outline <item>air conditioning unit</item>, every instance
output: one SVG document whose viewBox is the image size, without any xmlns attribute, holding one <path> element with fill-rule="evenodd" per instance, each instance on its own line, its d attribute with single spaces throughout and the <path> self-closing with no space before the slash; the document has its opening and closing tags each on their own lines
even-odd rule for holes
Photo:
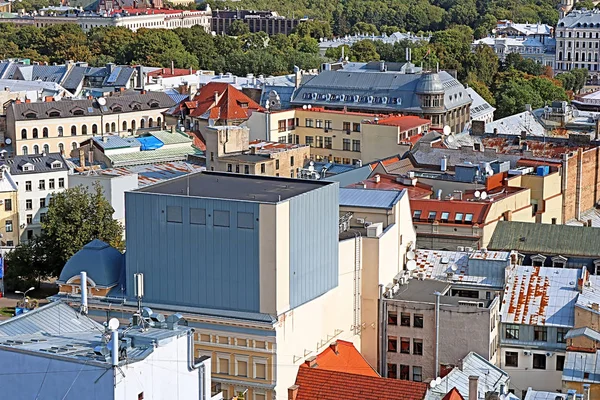
<svg viewBox="0 0 600 400">
<path fill-rule="evenodd" d="M 465 251 L 468 252 L 473 252 L 473 248 L 471 247 L 465 247 Z"/>
<path fill-rule="evenodd" d="M 363 218 L 356 218 L 356 222 L 359 224 L 363 224 L 365 223 L 365 219 Z"/>
<path fill-rule="evenodd" d="M 447 271 L 446 276 L 448 280 L 452 280 L 454 276 L 454 272 L 448 272 Z"/>
<path fill-rule="evenodd" d="M 464 250 L 465 252 L 465 247 L 463 246 L 457 246 L 457 251 L 463 252 Z"/>
<path fill-rule="evenodd" d="M 552 352 L 547 352 L 546 355 L 547 357 L 551 357 L 555 354 Z"/>
<path fill-rule="evenodd" d="M 525 350 L 524 349 L 523 354 L 527 356 L 531 356 L 532 355 L 531 351 L 527 350 Z"/>
</svg>

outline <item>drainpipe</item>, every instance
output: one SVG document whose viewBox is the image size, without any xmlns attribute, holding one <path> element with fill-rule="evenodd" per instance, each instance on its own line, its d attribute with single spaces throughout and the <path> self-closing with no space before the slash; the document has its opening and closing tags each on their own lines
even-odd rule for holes
<svg viewBox="0 0 600 400">
<path fill-rule="evenodd" d="M 561 181 L 562 197 L 562 220 L 564 221 L 566 218 L 566 194 L 568 179 L 567 175 L 568 167 L 568 154 L 563 154 L 561 177 L 562 177 Z"/>
<path fill-rule="evenodd" d="M 436 340 L 435 349 L 435 378 L 439 377 L 439 323 L 440 303 L 440 299 L 441 293 L 436 291 L 434 294 L 436 296 L 435 305 L 435 326 L 436 332 L 435 336 Z"/>
<path fill-rule="evenodd" d="M 577 154 L 577 176 L 576 199 L 576 219 L 579 220 L 581 216 L 581 205 L 582 177 L 583 173 L 582 169 L 583 155 L 583 149 L 579 147 Z"/>
<path fill-rule="evenodd" d="M 384 333 L 385 329 L 385 321 L 383 317 L 384 311 L 384 305 L 383 296 L 384 286 L 381 284 L 379 284 L 379 321 L 380 325 L 379 342 L 379 349 L 380 353 L 379 358 L 379 371 L 383 377 L 387 376 L 386 366 L 386 354 L 385 337 Z"/>
</svg>

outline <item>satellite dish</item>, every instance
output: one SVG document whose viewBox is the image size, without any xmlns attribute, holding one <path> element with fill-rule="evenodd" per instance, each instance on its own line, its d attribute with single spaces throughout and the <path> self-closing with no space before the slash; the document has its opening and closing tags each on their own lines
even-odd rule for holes
<svg viewBox="0 0 600 400">
<path fill-rule="evenodd" d="M 484 200 L 488 197 L 487 191 L 486 193 L 485 191 L 481 193 L 481 199 Z"/>
<path fill-rule="evenodd" d="M 407 259 L 410 260 L 414 260 L 415 258 L 415 252 L 411 250 L 408 252 L 407 253 Z"/>
<path fill-rule="evenodd" d="M 474 192 L 474 196 L 477 198 L 479 198 L 481 196 L 481 192 L 477 190 L 477 191 Z"/>
<path fill-rule="evenodd" d="M 111 330 L 116 330 L 118 329 L 120 324 L 117 318 L 111 318 L 108 323 L 108 328 Z"/>
<path fill-rule="evenodd" d="M 454 272 L 456 272 L 458 269 L 457 265 L 455 264 L 454 263 L 451 267 L 451 270 Z"/>
<path fill-rule="evenodd" d="M 573 109 L 573 116 L 575 117 L 579 117 L 579 112 L 576 108 L 574 111 Z"/>
<path fill-rule="evenodd" d="M 407 270 L 410 271 L 414 271 L 417 267 L 416 261 L 414 260 L 409 260 L 407 263 Z"/>
<path fill-rule="evenodd" d="M 436 383 L 437 385 L 436 380 L 432 380 L 430 383 L 430 387 L 433 389 L 436 385 Z"/>
<path fill-rule="evenodd" d="M 443 128 L 443 134 L 446 135 L 450 135 L 451 131 L 451 130 L 450 126 L 446 125 Z"/>
<path fill-rule="evenodd" d="M 310 105 L 311 104 L 307 105 L 307 109 L 309 109 L 309 110 L 313 107 Z"/>
<path fill-rule="evenodd" d="M 97 100 L 98 104 L 102 106 L 106 105 L 106 99 L 102 97 L 99 97 Z"/>
<path fill-rule="evenodd" d="M 435 380 L 436 384 L 437 385 L 441 384 L 442 379 L 441 377 L 437 377 Z"/>
<path fill-rule="evenodd" d="M 446 139 L 448 143 L 453 143 L 454 141 L 454 137 L 452 136 L 448 136 Z"/>
<path fill-rule="evenodd" d="M 307 105 L 303 105 L 302 109 L 303 108 L 305 111 L 307 109 Z"/>
<path fill-rule="evenodd" d="M 12 142 L 13 141 L 9 138 L 5 138 L 5 143 L 6 145 L 10 145 Z"/>
</svg>

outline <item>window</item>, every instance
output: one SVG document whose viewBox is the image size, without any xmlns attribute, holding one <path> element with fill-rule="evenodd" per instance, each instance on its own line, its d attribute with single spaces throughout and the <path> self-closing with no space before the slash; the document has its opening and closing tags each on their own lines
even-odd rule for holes
<svg viewBox="0 0 600 400">
<path fill-rule="evenodd" d="M 37 128 L 33 128 L 32 133 L 32 137 L 34 138 L 38 138 L 38 130 Z"/>
<path fill-rule="evenodd" d="M 142 119 L 140 121 L 140 128 L 143 129 L 145 128 L 145 121 L 146 120 Z"/>
<path fill-rule="evenodd" d="M 238 173 L 240 172 L 240 168 L 239 164 L 236 164 L 235 168 L 235 172 Z"/>
<path fill-rule="evenodd" d="M 64 183 L 64 178 L 59 178 L 58 181 L 58 187 L 60 188 L 64 188 L 65 184 Z"/>
<path fill-rule="evenodd" d="M 294 156 L 291 156 L 290 159 L 290 166 L 294 166 Z"/>
<path fill-rule="evenodd" d="M 33 230 L 27 230 L 27 240 L 29 240 L 33 239 Z"/>
<path fill-rule="evenodd" d="M 353 123 L 353 131 L 356 132 L 360 132 L 360 123 Z"/>
<path fill-rule="evenodd" d="M 280 167 L 280 164 L 279 159 L 276 159 L 275 162 L 275 167 L 277 171 Z"/>
<path fill-rule="evenodd" d="M 413 339 L 413 355 L 423 355 L 423 343 L 422 339 Z"/>
<path fill-rule="evenodd" d="M 331 149 L 332 147 L 332 138 L 330 137 L 325 137 L 324 140 L 324 147 L 327 149 Z"/>
<path fill-rule="evenodd" d="M 218 367 L 219 367 L 218 373 L 225 374 L 229 374 L 229 360 L 225 358 L 219 358 L 219 363 Z"/>
<path fill-rule="evenodd" d="M 563 355 L 557 355 L 556 358 L 556 370 L 558 371 L 562 371 L 564 370 L 565 356 Z"/>
<path fill-rule="evenodd" d="M 323 121 L 319 119 L 317 119 L 316 122 L 316 128 L 322 128 L 323 126 Z"/>
<path fill-rule="evenodd" d="M 34 145 L 33 148 L 33 154 L 39 154 L 39 147 L 38 145 Z"/>
<path fill-rule="evenodd" d="M 206 210 L 203 208 L 190 208 L 190 224 L 199 225 L 206 225 Z"/>
<path fill-rule="evenodd" d="M 247 371 L 247 361 L 243 361 L 239 360 L 237 362 L 237 376 L 246 377 L 248 376 Z"/>
<path fill-rule="evenodd" d="M 278 132 L 285 132 L 286 130 L 286 120 L 279 120 L 278 123 Z"/>
<path fill-rule="evenodd" d="M 45 208 L 46 206 L 46 200 L 45 198 L 41 198 L 40 201 L 40 208 Z"/>
<path fill-rule="evenodd" d="M 232 172 L 232 164 L 227 164 L 227 172 Z"/>
<path fill-rule="evenodd" d="M 319 148 L 323 148 L 323 137 L 321 136 L 317 136 L 316 139 L 316 147 Z"/>
<path fill-rule="evenodd" d="M 63 127 L 61 126 L 60 125 L 57 129 L 58 135 L 60 137 L 62 137 L 64 133 Z"/>
<path fill-rule="evenodd" d="M 566 343 L 566 339 L 565 336 L 569 329 L 567 328 L 557 328 L 557 343 Z"/>
<path fill-rule="evenodd" d="M 352 151 L 358 152 L 362 151 L 360 149 L 360 140 L 352 140 Z"/>
<path fill-rule="evenodd" d="M 87 135 L 87 125 L 82 125 L 82 135 Z M 126 122 L 122 123 L 125 125 L 126 125 Z"/>
<path fill-rule="evenodd" d="M 468 213 L 468 214 L 465 215 L 465 222 L 468 223 L 472 222 L 473 218 L 473 214 Z"/>
<path fill-rule="evenodd" d="M 507 339 L 513 339 L 518 340 L 519 338 L 519 326 L 517 325 L 508 325 L 506 326 L 505 337 Z"/>
<path fill-rule="evenodd" d="M 413 366 L 413 381 L 417 382 L 421 382 L 422 380 L 422 367 L 418 366 Z"/>
<path fill-rule="evenodd" d="M 413 220 L 418 220 L 416 221 L 420 220 L 420 219 L 422 212 L 421 210 L 415 210 L 413 213 Z"/>
<path fill-rule="evenodd" d="M 533 369 L 546 369 L 546 355 L 544 354 L 533 354 Z"/>
<path fill-rule="evenodd" d="M 114 123 L 113 121 L 111 124 L 111 132 L 117 132 L 116 125 L 115 121 Z"/>
<path fill-rule="evenodd" d="M 511 352 L 507 351 L 505 354 L 505 366 L 510 367 L 518 367 L 518 352 Z"/>
<path fill-rule="evenodd" d="M 32 214 L 27 214 L 26 217 L 26 222 L 27 224 L 31 224 L 32 222 L 33 217 Z"/>
<path fill-rule="evenodd" d="M 30 181 L 26 181 L 25 184 L 25 190 L 27 191 L 31 191 L 32 189 L 32 182 Z"/>
<path fill-rule="evenodd" d="M 41 190 L 45 190 L 45 180 L 40 180 L 39 183 L 39 189 Z"/>
<path fill-rule="evenodd" d="M 28 155 L 28 148 L 27 146 L 23 146 L 22 149 L 23 156 L 24 155 Z"/>
<path fill-rule="evenodd" d="M 154 118 L 149 118 L 148 121 L 148 125 L 149 127 L 153 127 L 154 126 L 153 119 Z"/>
<path fill-rule="evenodd" d="M 404 354 L 410 354 L 410 338 L 401 338 L 401 345 L 400 352 Z"/>
<path fill-rule="evenodd" d="M 46 222 L 47 213 L 40 213 L 40 222 L 42 223 Z"/>
<path fill-rule="evenodd" d="M 59 142 L 58 148 L 59 146 L 59 152 L 62 154 L 64 154 L 64 144 L 60 143 Z"/>
<path fill-rule="evenodd" d="M 266 364 L 260 363 L 256 363 L 255 366 L 255 378 L 258 379 L 266 379 Z"/>
<path fill-rule="evenodd" d="M 400 320 L 401 326 L 411 327 L 410 326 L 410 313 L 401 313 L 401 317 Z"/>
<path fill-rule="evenodd" d="M 351 123 L 349 122 L 343 122 L 343 130 L 348 133 L 350 133 L 351 127 Z"/>
<path fill-rule="evenodd" d="M 7 241 L 7 245 L 8 247 L 12 247 L 14 246 L 14 242 L 11 240 L 9 241 Z"/>
<path fill-rule="evenodd" d="M 387 366 L 387 376 L 388 378 L 397 379 L 397 365 L 395 364 L 388 363 Z"/>
<path fill-rule="evenodd" d="M 539 341 L 547 341 L 547 328 L 543 326 L 534 326 L 534 340 Z"/>
<path fill-rule="evenodd" d="M 53 179 L 49 179 L 49 189 L 55 189 L 55 180 Z"/>
<path fill-rule="evenodd" d="M 407 365 L 400 365 L 400 374 L 399 379 L 408 380 L 409 380 L 410 377 L 409 376 L 410 367 Z"/>
<path fill-rule="evenodd" d="M 290 130 L 294 130 L 295 128 L 295 119 L 293 118 L 291 118 L 287 120 L 287 129 Z"/>
<path fill-rule="evenodd" d="M 325 124 L 324 128 L 327 130 L 332 129 L 332 121 L 330 120 L 325 120 Z"/>
<path fill-rule="evenodd" d="M 265 163 L 262 163 L 260 167 L 261 173 L 264 174 L 266 170 L 266 166 Z"/>
<path fill-rule="evenodd" d="M 182 208 L 179 206 L 167 206 L 166 215 L 167 213 L 167 222 L 183 223 L 182 216 Z"/>
<path fill-rule="evenodd" d="M 13 224 L 12 220 L 6 220 L 5 223 L 5 231 L 8 232 L 13 232 Z"/>
<path fill-rule="evenodd" d="M 313 121 L 314 123 L 313 119 L 307 119 L 309 118 L 305 119 L 305 126 L 308 127 L 313 127 Z"/>
<path fill-rule="evenodd" d="M 396 312 L 389 312 L 388 315 L 388 325 L 398 326 L 398 316 Z"/>
<path fill-rule="evenodd" d="M 387 351 L 390 352 L 397 352 L 397 338 L 395 337 L 388 337 L 387 346 Z"/>
<path fill-rule="evenodd" d="M 32 201 L 31 199 L 27 199 L 26 202 L 26 210 L 32 210 Z"/>
<path fill-rule="evenodd" d="M 413 327 L 419 328 L 423 328 L 423 315 L 421 314 L 414 314 L 413 323 Z"/>
<path fill-rule="evenodd" d="M 434 222 L 436 217 L 437 213 L 436 211 L 430 211 L 428 214 L 428 222 Z"/>
<path fill-rule="evenodd" d="M 44 144 L 43 146 L 43 150 L 44 154 L 48 154 L 49 152 L 49 146 L 48 144 Z"/>
<path fill-rule="evenodd" d="M 351 149 L 351 140 L 349 139 L 343 139 L 343 150 L 346 151 L 350 151 Z"/>
<path fill-rule="evenodd" d="M 315 146 L 314 145 L 313 137 L 311 136 L 306 136 L 305 139 L 305 144 L 311 147 Z"/>
<path fill-rule="evenodd" d="M 244 174 L 249 174 L 249 167 L 250 166 L 246 165 L 244 167 Z"/>
<path fill-rule="evenodd" d="M 237 224 L 238 228 L 247 229 L 254 229 L 254 217 L 253 213 L 243 212 L 238 212 L 237 215 Z"/>
<path fill-rule="evenodd" d="M 71 128 L 71 136 L 76 136 L 77 134 L 77 129 L 75 125 L 74 124 Z"/>
<path fill-rule="evenodd" d="M 4 205 L 5 211 L 12 211 L 12 199 L 5 199 L 4 201 Z"/>
<path fill-rule="evenodd" d="M 229 211 L 217 210 L 215 210 L 214 213 L 213 225 L 215 226 L 222 227 L 229 227 L 230 225 L 230 215 Z"/>
<path fill-rule="evenodd" d="M 442 212 L 440 220 L 442 221 L 440 222 L 448 222 L 449 216 L 449 212 Z"/>
<path fill-rule="evenodd" d="M 138 394 L 138 400 L 144 400 L 144 392 L 142 392 Z"/>
<path fill-rule="evenodd" d="M 21 138 L 23 139 L 27 139 L 27 131 L 26 129 L 22 129 L 21 134 Z"/>
<path fill-rule="evenodd" d="M 463 217 L 463 213 L 456 213 L 455 218 L 455 223 L 462 223 Z"/>
<path fill-rule="evenodd" d="M 45 126 L 42 130 L 42 134 L 44 138 L 47 138 L 49 133 L 48 132 L 48 128 L 46 127 Z"/>
</svg>

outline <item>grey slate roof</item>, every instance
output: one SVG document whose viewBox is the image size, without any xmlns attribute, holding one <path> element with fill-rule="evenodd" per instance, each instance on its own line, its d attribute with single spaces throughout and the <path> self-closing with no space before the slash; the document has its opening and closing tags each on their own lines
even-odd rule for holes
<svg viewBox="0 0 600 400">
<path fill-rule="evenodd" d="M 71 257 L 67 262 L 62 270 L 59 278 L 59 282 L 66 282 L 73 277 L 79 275 L 81 271 L 86 271 L 88 278 L 92 280 L 97 286 L 108 287 L 115 285 L 119 282 L 124 265 L 124 255 L 117 250 L 101 240 L 94 239 Z"/>
<path fill-rule="evenodd" d="M 1 164 L 5 164 L 10 167 L 10 171 L 11 175 L 30 174 L 49 172 L 64 171 L 68 170 L 66 161 L 60 153 L 50 153 L 46 155 L 18 155 L 6 160 Z M 23 171 L 23 166 L 27 164 L 31 164 L 34 166 L 33 170 L 27 171 Z M 53 168 L 51 164 L 58 161 L 63 164 L 59 167 Z"/>
<path fill-rule="evenodd" d="M 497 153 L 492 149 L 484 152 L 465 149 L 464 148 L 459 151 L 454 149 L 432 148 L 430 143 L 419 141 L 414 146 L 408 154 L 414 165 L 419 167 L 432 166 L 439 168 L 440 160 L 443 156 L 447 156 L 447 163 L 448 167 L 454 168 L 455 165 L 470 162 L 474 164 L 484 161 L 490 162 L 495 160 L 502 161 L 510 161 L 511 168 L 515 166 L 518 160 L 523 157 L 520 155 L 516 155 Z"/>
<path fill-rule="evenodd" d="M 12 103 L 9 109 L 14 115 L 14 120 L 24 120 L 28 119 L 25 115 L 33 112 L 41 119 L 72 117 L 75 110 L 79 110 L 82 112 L 81 117 L 123 113 L 143 110 L 158 109 L 165 109 L 173 106 L 175 103 L 167 94 L 160 92 L 149 92 L 145 94 L 141 94 L 118 96 L 118 95 L 106 97 L 106 106 L 100 106 L 96 100 L 82 99 L 84 100 L 65 100 L 50 102 Z M 56 117 L 50 117 L 49 113 L 57 110 L 60 116 Z M 139 105 L 140 110 L 134 110 L 135 105 Z M 117 106 L 121 107 L 122 112 L 114 108 Z M 157 107 L 150 107 L 153 103 L 157 104 Z"/>
<path fill-rule="evenodd" d="M 600 357 L 598 356 L 600 351 L 596 351 L 595 353 L 575 352 L 567 351 L 562 377 L 562 380 L 568 382 L 599 383 L 600 383 Z M 586 379 L 584 373 L 588 373 L 589 374 Z"/>
<path fill-rule="evenodd" d="M 295 92 L 291 101 L 292 105 L 304 105 L 321 106 L 330 108 L 359 107 L 366 110 L 394 112 L 399 112 L 408 110 L 421 111 L 420 101 L 416 94 L 418 87 L 438 90 L 440 83 L 444 92 L 444 106 L 446 110 L 454 108 L 471 103 L 471 99 L 462 84 L 445 71 L 438 72 L 439 80 L 427 74 L 407 74 L 391 72 L 350 72 L 342 70 L 336 71 L 326 70 L 315 76 L 304 76 L 302 84 Z M 370 95 L 374 98 L 371 104 L 367 101 Z M 354 101 L 353 96 L 358 96 L 358 102 Z M 388 102 L 382 102 L 385 96 Z M 332 95 L 327 101 L 327 95 Z M 397 99 L 395 104 L 392 99 Z M 378 103 L 377 99 L 382 99 Z"/>
<path fill-rule="evenodd" d="M 339 205 L 349 207 L 374 208 L 390 209 L 402 198 L 406 191 L 405 189 L 401 191 L 389 190 L 368 189 L 356 188 L 340 188 L 339 199 Z"/>
<path fill-rule="evenodd" d="M 566 339 L 574 338 L 582 336 L 592 339 L 596 341 L 600 341 L 600 333 L 588 327 L 580 327 L 582 328 L 578 328 L 569 330 L 565 336 Z"/>
<path fill-rule="evenodd" d="M 31 81 L 40 80 L 46 82 L 52 82 L 59 83 L 67 72 L 67 67 L 63 65 L 52 66 L 40 65 L 18 65 L 16 71 L 13 76 L 15 78 Z"/>
<path fill-rule="evenodd" d="M 575 256 L 600 258 L 600 228 L 534 223 L 507 221 L 499 221 L 488 246 L 490 250 L 515 250 L 522 253 L 550 255 Z"/>
<path fill-rule="evenodd" d="M 83 82 L 86 74 L 87 67 L 77 66 L 73 66 L 62 83 L 63 87 L 71 91 L 78 89 Z"/>
<path fill-rule="evenodd" d="M 79 313 L 68 305 L 62 302 L 53 302 L 24 314 L 19 315 L 0 323 L 0 336 L 12 336 L 28 334 L 44 333 L 52 335 L 79 332 L 84 332 L 97 329 L 104 330 L 103 326 L 87 317 L 79 315 Z"/>
<path fill-rule="evenodd" d="M 600 27 L 600 12 L 597 10 L 571 10 L 566 16 L 562 18 L 558 21 L 557 28 L 561 28 L 563 27 L 567 28 L 588 27 Z"/>
</svg>

